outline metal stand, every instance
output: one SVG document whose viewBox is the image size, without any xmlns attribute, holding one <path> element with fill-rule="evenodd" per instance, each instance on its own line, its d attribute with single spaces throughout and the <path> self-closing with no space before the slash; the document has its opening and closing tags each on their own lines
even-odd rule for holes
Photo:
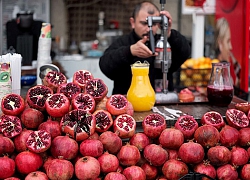
<svg viewBox="0 0 250 180">
<path fill-rule="evenodd" d="M 160 53 L 156 59 L 155 64 L 155 68 L 161 68 L 163 75 L 163 88 L 162 92 L 158 93 L 156 93 L 156 104 L 174 103 L 179 101 L 179 99 L 177 93 L 168 91 L 167 80 L 167 72 L 171 65 L 171 53 L 168 57 L 167 50 L 167 42 L 168 22 L 168 18 L 164 15 L 160 15 L 162 16 L 149 16 L 147 19 L 149 30 L 149 34 L 151 49 L 154 54 L 155 52 L 155 43 L 152 28 L 153 23 L 160 23 L 161 25 L 161 38 L 157 44 L 156 45 L 157 48 L 163 48 L 163 53 L 161 56 Z M 166 2 L 165 0 L 160 0 L 161 8 L 162 12 L 164 10 L 164 6 Z"/>
</svg>

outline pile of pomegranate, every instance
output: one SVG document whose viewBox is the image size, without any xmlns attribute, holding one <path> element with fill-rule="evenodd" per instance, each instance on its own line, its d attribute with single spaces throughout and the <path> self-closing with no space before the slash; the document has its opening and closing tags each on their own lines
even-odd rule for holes
<svg viewBox="0 0 250 180">
<path fill-rule="evenodd" d="M 94 78 L 90 71 L 80 70 L 74 73 L 73 82 L 67 82 L 66 78 L 62 73 L 53 71 L 48 73 L 43 80 L 43 85 L 37 85 L 29 89 L 25 97 L 15 94 L 8 94 L 1 99 L 0 134 L 0 179 L 9 180 L 34 179 L 45 180 L 68 180 L 72 179 L 87 180 L 96 180 L 100 179 L 107 180 L 161 180 L 166 179 L 177 180 L 191 173 L 199 173 L 204 175 L 204 179 L 220 179 L 235 180 L 240 179 L 245 180 L 250 179 L 250 129 L 249 125 L 250 113 L 250 102 L 236 104 L 234 109 L 228 109 L 224 119 L 221 114 L 215 111 L 206 112 L 198 123 L 192 115 L 184 115 L 180 116 L 173 127 L 167 127 L 166 121 L 162 115 L 155 113 L 148 114 L 141 122 L 137 122 L 133 116 L 134 112 L 132 104 L 122 94 L 115 94 L 107 97 L 108 88 L 101 79 Z M 138 131 L 137 124 L 141 123 L 142 131 Z"/>
</svg>

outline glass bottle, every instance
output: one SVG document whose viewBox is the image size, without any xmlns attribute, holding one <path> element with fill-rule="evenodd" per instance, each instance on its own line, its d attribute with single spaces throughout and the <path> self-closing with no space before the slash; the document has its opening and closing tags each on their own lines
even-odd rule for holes
<svg viewBox="0 0 250 180">
<path fill-rule="evenodd" d="M 151 85 L 148 74 L 149 74 L 149 63 L 145 60 L 143 64 L 139 61 L 138 61 L 131 65 L 132 77 L 132 79 L 130 87 L 127 93 L 127 98 L 132 104 L 135 112 L 136 111 L 149 111 L 154 106 L 155 102 L 155 92 Z"/>
<path fill-rule="evenodd" d="M 231 103 L 234 93 L 232 79 L 230 73 L 230 63 L 228 62 L 221 62 L 219 63 L 213 63 L 212 66 L 211 75 L 210 80 L 207 87 L 207 96 L 208 100 L 211 105 L 220 106 L 227 106 Z"/>
</svg>

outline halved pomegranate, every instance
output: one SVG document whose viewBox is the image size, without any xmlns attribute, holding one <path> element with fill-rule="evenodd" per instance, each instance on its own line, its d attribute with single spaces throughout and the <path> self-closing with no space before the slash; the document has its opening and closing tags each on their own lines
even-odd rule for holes
<svg viewBox="0 0 250 180">
<path fill-rule="evenodd" d="M 64 84 L 62 84 L 60 85 L 57 90 L 57 93 L 62 93 L 71 101 L 73 97 L 80 93 L 81 93 L 81 89 L 80 86 L 71 82 L 68 83 Z"/>
<path fill-rule="evenodd" d="M 235 109 L 228 109 L 226 112 L 226 119 L 229 125 L 238 129 L 245 127 L 248 127 L 249 125 L 249 120 L 246 114 L 242 111 Z"/>
<path fill-rule="evenodd" d="M 93 114 L 94 118 L 95 116 L 96 122 L 96 126 L 95 130 L 98 132 L 104 132 L 110 129 L 110 126 L 111 128 L 113 124 L 113 120 L 110 113 L 108 111 L 104 110 L 96 110 Z"/>
<path fill-rule="evenodd" d="M 106 103 L 106 107 L 109 112 L 113 115 L 118 115 L 125 114 L 127 110 L 128 106 L 128 101 L 125 96 L 124 96 L 120 94 L 114 94 L 112 95 L 108 98 L 108 99 Z"/>
<path fill-rule="evenodd" d="M 17 94 L 12 93 L 4 96 L 1 101 L 1 109 L 4 114 L 9 115 L 16 116 L 22 113 L 22 112 L 25 108 L 25 105 L 24 100 L 21 96 Z"/>
<path fill-rule="evenodd" d="M 131 116 L 127 114 L 124 114 L 117 116 L 115 120 L 114 121 L 113 126 L 114 132 L 118 133 L 118 136 L 121 138 L 131 138 L 135 133 L 136 126 L 136 122 L 134 118 Z"/>
<path fill-rule="evenodd" d="M 26 145 L 29 150 L 33 152 L 38 153 L 44 152 L 50 148 L 51 144 L 51 136 L 47 131 L 43 130 L 37 130 L 39 131 L 35 131 L 31 132 L 26 142 Z"/>
<path fill-rule="evenodd" d="M 21 121 L 17 116 L 6 115 L 2 115 L 0 118 L 0 131 L 3 135 L 7 137 L 12 138 L 18 135 L 22 132 L 22 128 Z"/>
<path fill-rule="evenodd" d="M 81 93 L 77 94 L 74 98 L 73 96 L 72 103 L 72 108 L 75 109 L 80 109 L 91 112 L 92 113 L 94 112 L 96 104 L 95 99 L 89 94 L 84 93 Z"/>
<path fill-rule="evenodd" d="M 93 76 L 91 72 L 87 70 L 79 70 L 75 72 L 73 76 L 73 83 L 78 85 L 84 90 L 85 90 L 85 86 L 88 81 L 94 78 L 93 77 Z"/>
<path fill-rule="evenodd" d="M 45 107 L 48 114 L 52 117 L 58 118 L 63 116 L 67 113 L 69 112 L 70 102 L 68 98 L 62 93 L 54 93 L 56 94 L 53 94 L 49 97 L 48 97 L 45 103 Z"/>
<path fill-rule="evenodd" d="M 26 98 L 28 105 L 31 107 L 41 111 L 45 111 L 45 102 L 47 98 L 53 94 L 53 90 L 48 87 L 41 85 L 37 85 L 33 87 L 32 87 L 27 91 Z"/>
<path fill-rule="evenodd" d="M 86 139 L 95 132 L 96 120 L 95 118 L 90 112 L 79 109 L 74 109 L 76 110 L 73 110 L 64 115 L 61 120 L 60 125 L 62 127 L 62 131 L 67 134 L 68 134 L 77 141 L 82 141 Z"/>
<path fill-rule="evenodd" d="M 97 78 L 89 80 L 86 84 L 85 91 L 85 93 L 87 93 L 93 96 L 96 102 L 97 102 L 101 100 L 106 96 L 108 92 L 108 88 L 105 83 L 100 79 Z"/>
<path fill-rule="evenodd" d="M 194 118 L 193 116 L 189 115 L 181 115 L 177 120 L 175 124 L 175 128 L 176 128 L 182 131 L 183 135 L 184 133 L 184 138 L 187 139 L 192 139 L 195 131 L 198 127 L 198 123 Z"/>
<path fill-rule="evenodd" d="M 61 84 L 65 84 L 67 83 L 67 79 L 65 75 L 63 73 L 55 71 L 51 71 L 49 72 L 45 75 L 45 76 L 43 80 L 43 85 L 44 85 L 52 89 L 54 93 L 56 93 L 58 88 Z"/>
<path fill-rule="evenodd" d="M 236 103 L 235 106 L 236 109 L 239 110 L 243 111 L 245 114 L 249 114 L 248 113 L 250 109 L 250 102 L 239 102 L 241 103 Z"/>
<path fill-rule="evenodd" d="M 154 113 L 147 115 L 143 120 L 142 125 L 144 133 L 150 138 L 158 138 L 163 130 L 167 128 L 166 122 L 163 116 L 159 114 L 155 113 Z"/>
<path fill-rule="evenodd" d="M 215 111 L 210 111 L 205 113 L 204 113 L 201 119 L 201 124 L 205 125 L 203 124 L 211 125 L 218 129 L 219 131 L 224 125 L 225 127 L 225 122 L 221 114 Z"/>
</svg>

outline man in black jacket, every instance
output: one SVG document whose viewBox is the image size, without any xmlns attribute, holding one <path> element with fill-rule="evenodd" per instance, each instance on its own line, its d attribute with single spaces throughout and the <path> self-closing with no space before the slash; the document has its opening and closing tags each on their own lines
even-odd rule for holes
<svg viewBox="0 0 250 180">
<path fill-rule="evenodd" d="M 161 69 L 154 68 L 154 62 L 155 58 L 158 54 L 157 53 L 153 54 L 149 47 L 150 47 L 149 40 L 149 31 L 148 24 L 146 20 L 147 16 L 160 16 L 160 14 L 164 14 L 169 19 L 167 36 L 168 34 L 168 41 L 171 47 L 172 53 L 172 62 L 167 74 L 168 82 L 168 90 L 173 92 L 173 73 L 178 70 L 185 60 L 190 57 L 190 47 L 188 42 L 185 37 L 181 35 L 178 31 L 171 29 L 172 21 L 171 14 L 167 11 L 160 11 L 155 5 L 150 2 L 142 2 L 135 7 L 132 17 L 130 19 L 130 23 L 133 29 L 131 33 L 127 35 L 120 37 L 109 46 L 105 51 L 103 55 L 100 59 L 99 64 L 101 71 L 109 78 L 114 81 L 114 88 L 111 94 L 122 94 L 126 95 L 131 83 L 132 76 L 131 69 L 131 65 L 138 61 L 144 62 L 145 60 L 149 62 L 150 65 L 149 74 L 150 81 L 153 88 L 155 87 L 155 79 L 162 79 L 162 73 Z M 156 33 L 159 28 L 159 24 L 154 24 L 152 27 L 153 33 L 155 36 L 155 40 L 160 37 Z"/>
</svg>

